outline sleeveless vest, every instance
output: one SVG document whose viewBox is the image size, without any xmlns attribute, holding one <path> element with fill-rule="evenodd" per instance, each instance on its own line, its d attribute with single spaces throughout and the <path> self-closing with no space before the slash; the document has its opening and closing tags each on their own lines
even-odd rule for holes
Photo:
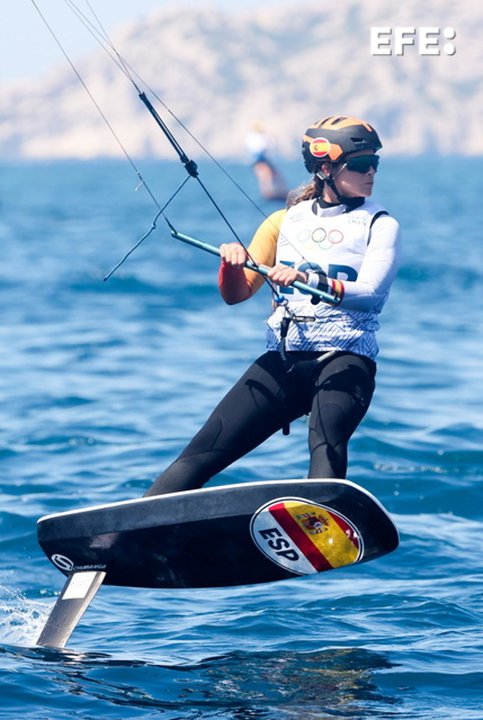
<svg viewBox="0 0 483 720">
<path fill-rule="evenodd" d="M 371 224 L 377 215 L 387 213 L 383 207 L 370 201 L 347 213 L 344 205 L 323 209 L 318 216 L 314 211 L 314 200 L 307 200 L 289 208 L 281 226 L 277 244 L 276 262 L 293 266 L 302 271 L 324 270 L 328 277 L 343 281 L 356 281 L 370 238 Z M 280 293 L 287 298 L 290 309 L 296 314 L 296 319 L 290 323 L 286 339 L 286 351 L 313 351 L 344 350 L 367 356 L 374 360 L 378 352 L 375 333 L 379 326 L 377 317 L 379 310 L 367 312 L 347 311 L 341 306 L 334 306 L 321 302 L 317 305 L 311 304 L 311 296 L 294 288 L 279 288 Z M 282 306 L 278 306 L 268 320 L 267 349 L 272 350 L 280 349 L 281 342 L 280 325 L 286 311 Z"/>
</svg>

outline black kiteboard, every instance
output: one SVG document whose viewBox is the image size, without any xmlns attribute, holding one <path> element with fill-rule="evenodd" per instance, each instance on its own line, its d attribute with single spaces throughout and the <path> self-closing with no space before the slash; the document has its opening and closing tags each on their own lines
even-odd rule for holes
<svg viewBox="0 0 483 720">
<path fill-rule="evenodd" d="M 103 583 L 120 586 L 172 588 L 219 587 L 278 581 L 371 560 L 393 551 L 398 546 L 398 533 L 386 510 L 369 492 L 346 480 L 286 480 L 221 486 L 120 502 L 46 516 L 38 520 L 38 540 L 47 557 L 66 575 L 79 571 L 103 571 Z"/>
<path fill-rule="evenodd" d="M 68 577 L 37 641 L 37 645 L 59 648 L 63 647 L 102 584 L 139 587 L 180 588 L 213 587 L 269 582 L 320 572 L 377 558 L 395 549 L 399 543 L 397 530 L 382 505 L 367 491 L 346 480 L 287 480 L 222 486 L 115 503 L 47 516 L 38 520 L 38 540 L 46 556 Z"/>
</svg>

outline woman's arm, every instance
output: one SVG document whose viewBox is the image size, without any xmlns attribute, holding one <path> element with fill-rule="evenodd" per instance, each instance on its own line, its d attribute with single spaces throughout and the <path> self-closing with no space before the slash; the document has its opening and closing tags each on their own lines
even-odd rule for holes
<svg viewBox="0 0 483 720">
<path fill-rule="evenodd" d="M 396 275 L 400 262 L 400 232 L 398 222 L 390 216 L 384 215 L 377 218 L 373 225 L 369 244 L 356 281 L 348 281 L 340 277 L 343 288 L 343 295 L 340 305 L 343 309 L 358 311 L 380 311 L 387 299 L 391 285 Z"/>
<path fill-rule="evenodd" d="M 245 249 L 240 243 L 236 242 L 220 245 L 220 252 L 221 262 L 219 271 L 218 282 L 221 295 L 227 304 L 236 304 L 248 299 L 260 288 L 264 281 L 261 275 L 244 267 L 245 260 L 250 259 L 257 264 L 273 267 L 276 256 L 276 247 L 281 223 L 286 210 L 281 210 L 270 215 L 260 226 L 254 236 L 248 248 L 248 255 Z"/>
</svg>

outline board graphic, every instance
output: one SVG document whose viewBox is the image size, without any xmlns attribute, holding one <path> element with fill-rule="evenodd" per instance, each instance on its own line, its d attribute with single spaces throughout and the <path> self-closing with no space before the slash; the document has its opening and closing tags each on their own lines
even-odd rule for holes
<svg viewBox="0 0 483 720">
<path fill-rule="evenodd" d="M 274 481 L 221 486 L 125 501 L 45 516 L 38 521 L 38 541 L 47 557 L 68 579 L 38 643 L 62 647 L 101 584 L 138 587 L 170 588 L 222 587 L 271 582 L 322 572 L 375 559 L 392 551 L 398 546 L 398 533 L 391 519 L 379 501 L 366 490 L 347 480 L 316 480 Z"/>
<path fill-rule="evenodd" d="M 322 505 L 299 498 L 281 498 L 264 506 L 253 516 L 251 524 L 251 533 L 255 543 L 264 554 L 278 564 L 296 574 L 304 575 L 324 571 L 358 562 L 363 554 L 363 543 L 362 536 L 354 525 L 341 514 Z"/>
</svg>

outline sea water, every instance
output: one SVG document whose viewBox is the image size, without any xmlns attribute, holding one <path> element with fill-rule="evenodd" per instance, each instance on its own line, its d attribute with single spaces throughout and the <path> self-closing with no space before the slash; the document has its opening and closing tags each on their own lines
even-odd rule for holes
<svg viewBox="0 0 483 720">
<path fill-rule="evenodd" d="M 249 302 L 228 308 L 217 293 L 217 258 L 172 239 L 164 219 L 108 282 L 102 278 L 150 227 L 157 209 L 126 163 L 114 161 L 14 164 L 1 166 L 0 361 L 0 717 L 51 720 L 63 718 L 275 719 L 383 718 L 473 720 L 483 719 L 482 617 L 483 601 L 482 413 L 483 305 L 481 159 L 389 158 L 381 163 L 375 195 L 403 225 L 404 260 L 382 318 L 377 388 L 369 413 L 351 440 L 349 478 L 378 496 L 399 527 L 402 542 L 398 551 L 377 561 L 311 577 L 260 586 L 176 591 L 102 587 L 64 651 L 35 647 L 35 641 L 64 580 L 36 545 L 36 519 L 46 514 L 140 496 L 192 436 L 227 389 L 262 350 L 271 294 L 265 287 Z M 299 420 L 287 438 L 280 433 L 211 481 L 218 484 L 305 477 L 308 459 L 306 418 Z M 224 167 L 255 201 L 251 203 L 213 164 L 201 163 L 200 174 L 240 237 L 247 242 L 264 215 L 279 207 L 259 199 L 250 168 L 229 163 Z M 217 245 L 234 237 L 193 178 L 166 210 L 179 231 Z M 143 177 L 162 204 L 185 177 L 183 166 L 167 162 L 141 163 Z M 292 188 L 306 179 L 298 162 L 283 167 Z"/>
</svg>

